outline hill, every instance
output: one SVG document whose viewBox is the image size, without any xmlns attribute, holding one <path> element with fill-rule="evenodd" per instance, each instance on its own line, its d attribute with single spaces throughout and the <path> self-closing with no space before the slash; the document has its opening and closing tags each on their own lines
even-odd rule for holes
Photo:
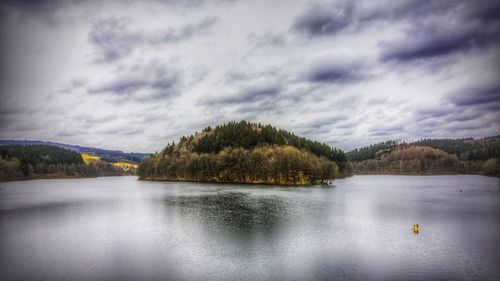
<svg viewBox="0 0 500 281">
<path fill-rule="evenodd" d="M 392 141 L 388 141 L 353 150 L 347 153 L 347 158 L 352 162 L 353 168 L 355 174 L 473 174 L 500 175 L 500 136 L 496 136 L 476 140 L 471 138 L 463 139 L 424 139 L 412 142 Z"/>
<path fill-rule="evenodd" d="M 26 146 L 18 145 L 0 146 L 0 181 L 29 179 L 44 178 L 86 177 L 117 175 L 121 175 L 122 171 L 107 162 L 100 161 L 86 165 L 80 153 L 54 146 L 44 145 L 30 145 Z"/>
<path fill-rule="evenodd" d="M 263 125 L 240 121 L 220 125 L 214 128 L 208 127 L 197 133 L 188 137 L 182 137 L 178 143 L 170 143 L 161 151 L 144 160 L 139 166 L 138 171 L 140 179 L 151 180 L 196 181 L 219 182 L 253 183 L 303 185 L 325 183 L 339 176 L 345 176 L 350 174 L 350 167 L 343 151 L 331 147 L 326 144 L 300 137 L 284 130 L 274 128 L 270 125 Z"/>
<path fill-rule="evenodd" d="M 11 145 L 21 145 L 25 146 L 32 145 L 44 145 L 53 146 L 76 152 L 83 154 L 83 153 L 93 155 L 99 156 L 103 160 L 109 162 L 125 162 L 138 163 L 150 155 L 149 153 L 129 153 L 118 150 L 110 150 L 92 147 L 89 147 L 74 145 L 60 143 L 47 141 L 33 140 L 0 140 L 0 146 Z"/>
</svg>

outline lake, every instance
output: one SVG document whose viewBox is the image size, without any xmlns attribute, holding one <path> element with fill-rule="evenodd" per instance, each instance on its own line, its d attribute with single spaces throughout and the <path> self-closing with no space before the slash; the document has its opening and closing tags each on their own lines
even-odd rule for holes
<svg viewBox="0 0 500 281">
<path fill-rule="evenodd" d="M 134 177 L 115 177 L 82 179 L 38 180 L 0 183 L 0 280 L 403 280 L 500 280 L 500 178 L 467 175 L 463 176 L 359 176 L 336 180 L 331 187 L 296 187 L 139 181 Z M 421 232 L 416 235 L 410 229 L 415 222 L 421 226 Z"/>
</svg>

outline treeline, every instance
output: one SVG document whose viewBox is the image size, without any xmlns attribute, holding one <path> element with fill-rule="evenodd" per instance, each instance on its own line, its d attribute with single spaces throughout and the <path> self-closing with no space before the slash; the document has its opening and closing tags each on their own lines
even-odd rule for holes
<svg viewBox="0 0 500 281">
<path fill-rule="evenodd" d="M 150 155 L 149 153 L 129 153 L 118 150 L 110 150 L 97 148 L 93 147 L 89 147 L 60 143 L 47 141 L 33 140 L 0 140 L 0 146 L 11 145 L 19 145 L 23 146 L 34 145 L 46 145 L 55 146 L 64 149 L 70 150 L 79 153 L 85 153 L 99 156 L 99 157 L 107 162 L 117 162 L 122 161 L 129 162 L 138 163 Z"/>
<path fill-rule="evenodd" d="M 40 178 L 75 177 L 86 177 L 116 175 L 120 175 L 120 171 L 108 163 L 100 162 L 93 163 L 90 165 L 85 165 L 80 154 L 72 151 L 53 146 L 45 145 L 31 145 L 27 146 L 14 145 L 10 146 L 0 146 L 0 181 Z"/>
<path fill-rule="evenodd" d="M 200 153 L 196 152 L 180 153 L 157 153 L 142 162 L 137 170 L 141 179 L 150 180 L 197 181 L 207 182 L 258 183 L 274 184 L 303 185 L 322 183 L 326 183 L 338 175 L 338 167 L 334 162 L 324 157 L 319 157 L 306 150 L 301 150 L 292 146 L 265 145 L 250 149 L 226 147 L 215 153 Z"/>
<path fill-rule="evenodd" d="M 468 160 L 477 161 L 486 161 L 493 158 L 500 159 L 500 137 L 491 137 L 477 140 L 471 139 L 423 139 L 412 143 L 412 144 L 422 146 L 427 146 L 445 151 L 446 152 L 457 156 L 461 160 L 470 161 Z"/>
<path fill-rule="evenodd" d="M 394 148 L 397 146 L 397 141 L 385 141 L 387 142 L 383 142 L 374 144 L 361 148 L 357 148 L 346 153 L 347 158 L 351 161 L 361 161 L 375 158 L 377 153 L 383 152 L 385 151 L 389 152 Z"/>
<path fill-rule="evenodd" d="M 473 174 L 500 175 L 500 167 L 498 158 L 491 158 L 485 161 L 481 159 L 473 160 L 465 160 L 458 157 L 443 150 L 434 148 L 427 146 L 405 145 L 389 149 L 381 150 L 375 153 L 374 159 L 369 159 L 362 161 L 352 161 L 353 169 L 355 174 L 423 174 L 427 175 L 442 174 Z"/>
<path fill-rule="evenodd" d="M 244 120 L 239 122 L 230 122 L 225 124 L 219 125 L 214 128 L 208 127 L 203 129 L 202 133 L 196 136 L 182 137 L 180 141 L 181 145 L 185 144 L 191 151 L 199 153 L 217 153 L 226 147 L 241 148 L 249 150 L 258 146 L 273 145 L 285 145 L 292 146 L 301 150 L 306 150 L 317 156 L 326 158 L 337 163 L 340 169 L 344 169 L 347 161 L 347 157 L 343 151 L 332 147 L 324 143 L 297 136 L 294 134 L 285 130 L 278 129 L 270 125 L 266 125 L 251 123 Z M 168 145 L 167 150 L 173 149 Z"/>
<path fill-rule="evenodd" d="M 282 184 L 307 184 L 324 183 L 338 176 L 347 176 L 352 174 L 351 166 L 347 162 L 344 152 L 321 143 L 297 136 L 284 130 L 280 130 L 268 125 L 256 124 L 243 121 L 239 122 L 230 122 L 213 128 L 207 127 L 200 133 L 196 133 L 188 137 L 182 137 L 179 142 L 169 144 L 160 153 L 156 153 L 141 163 L 138 170 L 140 178 L 150 180 L 172 180 L 195 181 L 269 183 Z"/>
<path fill-rule="evenodd" d="M 486 161 L 493 158 L 500 158 L 500 136 L 495 136 L 476 140 L 471 138 L 461 139 L 423 139 L 411 142 L 399 141 L 387 141 L 360 148 L 347 152 L 347 158 L 351 161 L 361 161 L 376 158 L 377 154 L 386 153 L 390 153 L 393 149 L 414 146 L 424 146 L 442 150 L 457 157 L 461 160 L 468 161 Z"/>
</svg>

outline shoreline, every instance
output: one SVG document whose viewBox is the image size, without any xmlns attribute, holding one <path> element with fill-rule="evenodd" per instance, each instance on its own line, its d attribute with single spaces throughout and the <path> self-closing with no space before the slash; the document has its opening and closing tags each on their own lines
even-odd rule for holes
<svg viewBox="0 0 500 281">
<path fill-rule="evenodd" d="M 138 176 L 136 175 L 107 175 L 87 176 L 70 176 L 66 175 L 62 176 L 53 175 L 49 176 L 43 176 L 29 177 L 25 177 L 13 179 L 0 179 L 0 183 L 4 182 L 23 181 L 37 180 L 46 179 L 86 179 L 104 177 L 113 177 L 134 176 Z"/>
</svg>

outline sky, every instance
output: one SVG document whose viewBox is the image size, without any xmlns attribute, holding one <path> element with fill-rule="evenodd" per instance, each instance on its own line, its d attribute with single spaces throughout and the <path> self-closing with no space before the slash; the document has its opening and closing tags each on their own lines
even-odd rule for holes
<svg viewBox="0 0 500 281">
<path fill-rule="evenodd" d="M 387 140 L 398 139 L 485 137 L 500 134 L 500 1 L 419 0 L 369 1 L 256 1 L 194 0 L 190 1 L 160 0 L 63 1 L 59 0 L 19 1 L 7 0 L 0 3 L 0 139 L 34 139 L 137 152 L 159 152 L 167 143 L 211 126 L 235 120 L 244 120 L 269 124 L 345 150 Z"/>
</svg>

